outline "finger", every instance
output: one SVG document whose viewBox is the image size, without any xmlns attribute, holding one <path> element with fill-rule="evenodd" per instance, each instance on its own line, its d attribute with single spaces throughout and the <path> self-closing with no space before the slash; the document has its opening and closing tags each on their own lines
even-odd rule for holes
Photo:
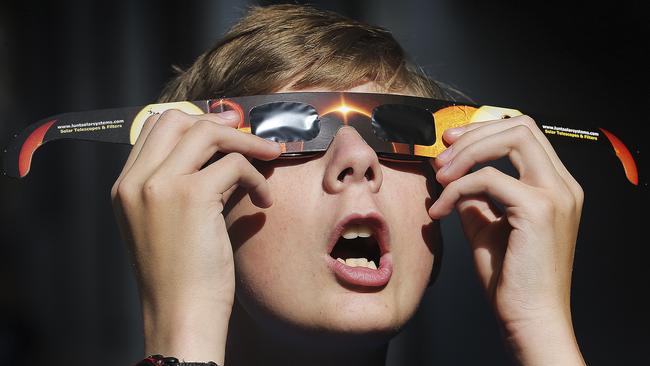
<svg viewBox="0 0 650 366">
<path fill-rule="evenodd" d="M 251 157 L 263 160 L 271 160 L 281 155 L 281 149 L 279 144 L 236 129 L 205 120 L 200 120 L 194 124 L 180 140 L 162 163 L 156 173 L 166 175 L 190 174 L 199 171 L 209 158 L 217 152 L 224 153 L 237 152 L 247 157 Z"/>
<path fill-rule="evenodd" d="M 190 115 L 175 109 L 165 111 L 161 114 L 147 138 L 131 169 L 134 181 L 143 182 L 150 177 L 185 133 L 189 130 L 194 123 L 200 119 L 207 120 L 222 124 L 234 124 L 233 120 L 222 118 L 217 114 Z"/>
<path fill-rule="evenodd" d="M 139 154 L 143 145 L 144 145 L 145 141 L 161 114 L 162 113 L 155 113 L 147 118 L 143 124 L 143 126 L 129 155 L 118 180 L 122 176 L 129 170 Z M 227 111 L 220 113 L 210 113 L 202 115 L 202 118 L 212 120 L 218 123 L 224 123 L 224 124 L 235 128 L 239 122 L 238 115 L 235 111 Z"/>
<path fill-rule="evenodd" d="M 542 146 L 560 175 L 568 185 L 578 184 L 562 162 L 555 150 L 546 136 L 540 129 L 536 122 L 529 115 L 520 115 L 512 118 L 477 122 L 466 125 L 464 129 L 457 129 L 457 131 L 446 130 L 442 137 L 449 143 L 455 145 L 464 145 L 485 135 L 491 134 L 511 128 L 520 125 L 529 127 L 534 136 Z M 439 169 L 445 162 L 438 158 L 436 164 Z"/>
<path fill-rule="evenodd" d="M 463 126 L 455 128 L 448 129 L 443 132 L 443 138 L 447 143 L 451 144 L 460 138 L 464 134 L 483 127 L 491 125 L 507 122 L 519 123 L 522 119 L 518 117 L 525 117 L 523 116 L 517 116 L 515 117 L 500 119 L 489 120 L 477 122 L 473 122 Z"/>
<path fill-rule="evenodd" d="M 473 122 L 467 125 L 456 128 L 448 129 L 443 132 L 443 139 L 451 146 L 444 152 L 436 158 L 436 168 L 442 167 L 449 159 L 452 150 L 460 151 L 459 145 L 463 147 L 480 138 L 515 126 L 521 124 L 521 119 L 514 119 L 518 117 L 512 117 L 514 118 L 492 120 L 477 122 Z M 486 128 L 491 126 L 491 127 L 497 127 L 489 130 Z"/>
<path fill-rule="evenodd" d="M 557 185 L 559 179 L 558 174 L 547 154 L 528 128 L 523 126 L 515 126 L 515 127 L 483 137 L 462 147 L 458 151 L 454 148 L 448 162 L 438 171 L 436 178 L 443 185 L 455 180 L 465 174 L 476 164 L 491 161 L 507 155 L 519 173 L 520 179 L 524 182 L 538 186 L 550 187 Z"/>
<path fill-rule="evenodd" d="M 491 278 L 493 269 L 500 267 L 507 245 L 507 241 L 504 235 L 508 235 L 510 230 L 503 231 L 500 222 L 504 221 L 503 214 L 500 210 L 486 194 L 479 194 L 477 195 L 470 195 L 460 198 L 456 205 L 461 221 L 464 233 L 472 247 L 478 271 L 482 278 Z M 484 285 L 489 286 L 489 279 Z"/>
<path fill-rule="evenodd" d="M 504 259 L 508 246 L 508 237 L 512 230 L 509 222 L 506 217 L 502 217 L 479 232 L 474 240 L 470 242 L 476 271 L 488 294 L 493 295 L 497 284 L 502 267 Z"/>
<path fill-rule="evenodd" d="M 464 176 L 450 183 L 444 188 L 439 197 L 429 209 L 429 215 L 434 219 L 439 219 L 449 214 L 453 209 L 460 198 L 480 194 L 487 194 L 503 204 L 507 207 L 515 207 L 526 201 L 526 197 L 530 194 L 531 187 L 516 179 L 492 167 L 485 167 L 473 173 Z"/>
<path fill-rule="evenodd" d="M 506 119 L 478 122 L 469 124 L 463 132 L 455 135 L 449 135 L 450 139 L 459 140 L 462 134 L 466 138 L 474 134 L 491 134 L 511 128 L 519 125 L 528 126 L 535 137 L 543 147 L 553 162 L 558 171 L 565 170 L 566 169 L 553 148 L 550 142 L 544 134 L 539 128 L 536 122 L 530 117 L 526 115 L 519 116 Z"/>
<path fill-rule="evenodd" d="M 484 193 L 482 186 L 490 184 L 501 186 L 496 188 L 507 187 L 508 181 L 514 180 L 520 189 L 516 192 L 505 189 L 505 193 L 509 195 L 508 201 L 522 199 L 527 193 L 522 183 L 507 175 L 500 172 L 494 168 L 488 167 L 464 177 L 446 187 L 439 199 L 445 201 L 439 203 L 455 206 L 458 210 L 464 232 L 472 248 L 475 266 L 480 279 L 489 294 L 494 291 L 507 246 L 507 236 L 510 230 L 504 230 L 503 226 L 509 224 L 505 217 L 489 196 L 504 199 L 503 195 L 494 193 L 494 189 L 486 189 Z M 436 218 L 441 207 L 434 204 L 429 212 L 432 217 Z"/>
<path fill-rule="evenodd" d="M 226 155 L 221 159 L 211 164 L 194 174 L 197 189 L 211 196 L 221 195 L 236 184 L 245 187 L 249 192 L 252 203 L 261 208 L 266 208 L 272 205 L 273 202 L 270 188 L 266 178 L 240 153 L 234 152 Z"/>
<path fill-rule="evenodd" d="M 143 124 L 141 131 L 137 138 L 135 143 L 131 150 L 127 159 L 120 173 L 113 186 L 112 195 L 114 196 L 117 187 L 125 175 L 128 173 L 136 159 L 146 139 L 161 114 L 157 113 L 148 117 Z"/>
<path fill-rule="evenodd" d="M 479 194 L 477 195 L 462 197 L 457 202 L 456 207 L 460 215 L 462 226 L 467 238 L 470 242 L 474 240 L 476 235 L 487 226 L 501 217 L 503 214 L 500 209 L 496 206 L 488 196 L 484 194 Z"/>
<path fill-rule="evenodd" d="M 147 118 L 144 123 L 140 132 L 125 164 L 124 165 L 124 170 L 127 171 L 129 170 L 139 154 L 140 151 L 145 142 L 147 137 L 153 128 L 155 124 L 160 117 L 160 113 L 155 113 Z"/>
</svg>

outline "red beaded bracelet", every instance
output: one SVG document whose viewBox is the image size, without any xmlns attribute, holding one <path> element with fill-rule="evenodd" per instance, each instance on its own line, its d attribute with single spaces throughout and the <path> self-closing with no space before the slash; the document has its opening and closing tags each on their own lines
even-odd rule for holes
<svg viewBox="0 0 650 366">
<path fill-rule="evenodd" d="M 135 366 L 217 366 L 219 365 L 212 361 L 206 362 L 180 362 L 177 358 L 173 357 L 165 357 L 159 354 L 155 354 L 157 355 L 152 355 L 138 362 Z"/>
</svg>

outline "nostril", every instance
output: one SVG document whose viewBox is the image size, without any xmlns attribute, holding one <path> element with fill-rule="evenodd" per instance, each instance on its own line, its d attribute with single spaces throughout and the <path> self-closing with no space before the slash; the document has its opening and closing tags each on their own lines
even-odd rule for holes
<svg viewBox="0 0 650 366">
<path fill-rule="evenodd" d="M 342 182 L 343 182 L 346 175 L 351 174 L 352 174 L 353 171 L 352 168 L 349 167 L 345 169 L 338 175 L 338 180 Z"/>
<path fill-rule="evenodd" d="M 345 169 L 338 175 L 337 179 L 342 182 L 344 181 L 346 175 L 350 175 L 353 174 L 353 168 L 349 167 Z M 364 177 L 369 181 L 374 179 L 374 171 L 370 167 L 364 172 Z"/>
<path fill-rule="evenodd" d="M 374 176 L 374 174 L 373 170 L 369 167 L 366 171 L 364 175 L 365 177 L 368 181 L 373 180 Z"/>
</svg>

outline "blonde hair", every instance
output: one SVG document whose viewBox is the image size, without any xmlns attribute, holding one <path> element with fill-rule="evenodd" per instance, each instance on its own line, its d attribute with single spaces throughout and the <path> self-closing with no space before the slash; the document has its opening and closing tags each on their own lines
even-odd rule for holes
<svg viewBox="0 0 650 366">
<path fill-rule="evenodd" d="M 434 98 L 442 98 L 444 92 L 436 82 L 428 78 L 423 71 L 409 60 L 401 46 L 386 29 L 359 22 L 336 13 L 304 5 L 283 4 L 263 7 L 254 6 L 209 50 L 203 54 L 185 71 L 177 69 L 179 73 L 167 84 L 159 98 L 159 102 L 206 99 L 227 96 L 237 96 L 274 93 L 286 87 L 297 90 L 318 87 L 334 90 L 346 90 L 373 80 L 385 91 Z"/>
</svg>

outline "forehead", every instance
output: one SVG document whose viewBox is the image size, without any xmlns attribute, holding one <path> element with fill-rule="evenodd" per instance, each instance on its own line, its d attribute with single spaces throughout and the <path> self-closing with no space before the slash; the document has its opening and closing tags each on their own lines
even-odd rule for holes
<svg viewBox="0 0 650 366">
<path fill-rule="evenodd" d="M 277 91 L 278 93 L 287 92 L 295 92 L 299 91 L 304 92 L 331 92 L 335 91 L 342 92 L 352 92 L 375 93 L 389 93 L 378 84 L 372 81 L 370 81 L 346 90 L 333 90 L 328 88 L 318 87 L 298 89 L 293 89 L 290 84 Z"/>
</svg>

